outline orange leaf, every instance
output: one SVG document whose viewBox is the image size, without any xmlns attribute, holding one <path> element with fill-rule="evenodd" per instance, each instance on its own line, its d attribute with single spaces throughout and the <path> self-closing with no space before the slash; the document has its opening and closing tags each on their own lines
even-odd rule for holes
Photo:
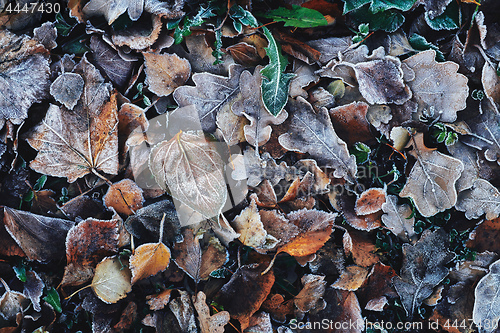
<svg viewBox="0 0 500 333">
<path fill-rule="evenodd" d="M 162 243 L 147 243 L 138 247 L 130 259 L 130 266 L 132 273 L 132 284 L 140 280 L 156 274 L 164 270 L 168 267 L 170 259 L 170 250 Z"/>
</svg>

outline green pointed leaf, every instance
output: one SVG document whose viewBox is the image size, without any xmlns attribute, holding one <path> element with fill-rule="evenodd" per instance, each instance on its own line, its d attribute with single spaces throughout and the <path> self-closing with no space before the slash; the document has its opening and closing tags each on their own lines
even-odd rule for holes
<svg viewBox="0 0 500 333">
<path fill-rule="evenodd" d="M 436 51 L 436 61 L 442 62 L 446 61 L 443 54 L 436 45 L 433 44 L 427 41 L 424 37 L 415 33 L 413 34 L 412 34 L 408 40 L 411 46 L 416 50 L 420 51 L 424 51 L 430 49 L 432 49 Z"/>
<path fill-rule="evenodd" d="M 284 73 L 288 62 L 281 52 L 280 46 L 274 38 L 268 28 L 262 27 L 269 44 L 265 49 L 269 59 L 269 64 L 260 72 L 264 75 L 261 87 L 263 101 L 266 108 L 270 113 L 276 116 L 281 112 L 287 102 L 290 82 L 294 75 L 289 73 Z"/>
<path fill-rule="evenodd" d="M 371 31 L 382 30 L 388 32 L 393 32 L 397 30 L 405 21 L 405 17 L 399 12 L 392 10 L 385 11 L 377 13 L 373 13 L 367 5 L 350 13 L 350 17 L 355 25 L 363 23 L 368 23 Z"/>
<path fill-rule="evenodd" d="M 406 11 L 410 10 L 413 6 L 415 4 L 416 0 L 372 0 L 371 7 L 370 5 L 370 10 L 374 13 L 379 13 L 377 12 L 385 11 L 391 9 L 397 9 L 402 11 Z"/>
<path fill-rule="evenodd" d="M 54 310 L 60 313 L 62 312 L 62 309 L 59 295 L 57 291 L 53 288 L 52 287 L 46 290 L 47 297 L 46 295 L 43 299 L 54 308 Z"/>
<path fill-rule="evenodd" d="M 430 18 L 427 12 L 425 14 L 425 20 L 431 29 L 436 30 L 449 30 L 458 29 L 461 24 L 461 15 L 459 5 L 453 0 L 447 7 L 443 13 L 433 19 Z"/>
<path fill-rule="evenodd" d="M 296 5 L 292 5 L 292 9 L 281 7 L 277 9 L 266 12 L 268 13 L 263 13 L 259 14 L 259 16 L 281 22 L 285 23 L 284 27 L 291 26 L 301 28 L 308 28 L 313 27 L 324 26 L 328 24 L 328 23 L 324 16 L 319 12 L 315 10 L 303 7 Z"/>
<path fill-rule="evenodd" d="M 343 14 L 345 14 L 349 12 L 359 8 L 366 4 L 371 2 L 371 0 L 343 0 L 345 3 L 344 7 Z"/>
</svg>

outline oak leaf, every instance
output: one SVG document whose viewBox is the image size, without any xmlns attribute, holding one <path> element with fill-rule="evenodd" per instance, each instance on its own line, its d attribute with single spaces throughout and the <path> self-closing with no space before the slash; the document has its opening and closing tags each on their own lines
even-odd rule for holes
<svg viewBox="0 0 500 333">
<path fill-rule="evenodd" d="M 131 291 L 131 273 L 128 267 L 122 263 L 120 258 L 114 256 L 105 258 L 97 265 L 91 285 L 91 287 L 99 298 L 104 302 L 110 304 L 115 303 L 121 299 L 126 297 L 127 293 Z"/>
<path fill-rule="evenodd" d="M 479 281 L 475 289 L 475 297 L 473 313 L 473 320 L 476 325 L 478 325 L 480 332 L 494 332 L 498 327 L 498 322 L 500 318 L 500 288 L 500 259 L 489 266 L 489 273 Z"/>
<path fill-rule="evenodd" d="M 400 197 L 409 197 L 413 199 L 416 207 L 423 216 L 428 217 L 436 214 L 452 207 L 455 205 L 457 198 L 455 183 L 462 173 L 464 167 L 463 163 L 459 160 L 428 148 L 424 145 L 423 134 L 419 132 L 410 142 L 413 146 L 413 150 L 410 152 L 417 160 L 410 173 L 403 189 L 400 193 Z"/>
<path fill-rule="evenodd" d="M 47 50 L 35 40 L 24 35 L 20 37 L 5 29 L 0 32 L 0 45 L 2 45 L 2 51 L 0 57 L 0 86 L 2 86 L 2 94 L 0 94 L 0 119 L 25 119 L 28 115 L 28 110 L 34 102 L 38 102 L 47 96 L 50 82 L 49 79 L 49 55 Z"/>
<path fill-rule="evenodd" d="M 203 291 L 199 291 L 197 295 L 193 297 L 193 304 L 195 309 L 198 314 L 198 319 L 200 326 L 201 333 L 224 333 L 224 326 L 228 323 L 230 319 L 230 314 L 226 311 L 220 311 L 213 315 L 210 315 L 210 310 L 206 303 L 206 296 Z"/>
<path fill-rule="evenodd" d="M 412 210 L 409 205 L 405 204 L 398 205 L 397 200 L 398 200 L 397 196 L 393 195 L 387 195 L 385 203 L 381 206 L 384 213 L 381 218 L 383 223 L 387 227 L 396 235 L 404 241 L 407 242 L 413 239 L 416 235 L 413 227 L 416 219 L 412 215 Z"/>
<path fill-rule="evenodd" d="M 323 280 L 326 278 L 323 276 L 311 274 L 306 274 L 301 278 L 301 282 L 303 286 L 302 290 L 294 297 L 294 303 L 297 308 L 295 312 L 296 316 L 300 319 L 304 316 L 304 314 L 310 311 L 317 312 L 325 308 L 326 304 L 323 298 L 325 291 L 327 282 Z"/>
<path fill-rule="evenodd" d="M 291 120 L 287 134 L 282 134 L 279 138 L 279 143 L 286 149 L 310 154 L 322 167 L 330 167 L 335 169 L 333 175 L 338 178 L 344 178 L 353 184 L 355 181 L 357 169 L 354 156 L 350 155 L 345 142 L 339 138 L 335 132 L 331 121 L 325 109 L 321 109 L 317 113 L 306 100 L 299 96 L 296 100 L 289 100 L 288 106 L 291 116 Z"/>
<path fill-rule="evenodd" d="M 489 182 L 483 179 L 478 179 L 474 182 L 472 187 L 459 193 L 456 206 L 457 210 L 465 212 L 465 216 L 469 219 L 475 219 L 480 217 L 484 214 L 486 214 L 486 220 L 492 220 L 496 218 L 500 215 L 500 193 L 498 189 Z"/>
<path fill-rule="evenodd" d="M 158 273 L 164 270 L 168 267 L 170 260 L 170 250 L 161 241 L 157 243 L 149 243 L 143 244 L 136 248 L 129 261 L 132 278 L 131 283 L 134 284 L 138 281 Z"/>
<path fill-rule="evenodd" d="M 105 82 L 97 69 L 84 57 L 78 65 L 74 68 L 73 73 L 78 74 L 84 79 L 85 85 L 82 95 L 75 108 L 71 111 L 63 107 L 51 105 L 42 123 L 38 125 L 28 139 L 28 143 L 39 152 L 29 166 L 36 171 L 41 173 L 59 177 L 67 177 L 69 182 L 73 182 L 77 179 L 91 173 L 96 173 L 100 171 L 110 174 L 116 174 L 118 170 L 118 122 L 116 100 L 116 93 L 111 92 L 111 84 Z"/>
</svg>

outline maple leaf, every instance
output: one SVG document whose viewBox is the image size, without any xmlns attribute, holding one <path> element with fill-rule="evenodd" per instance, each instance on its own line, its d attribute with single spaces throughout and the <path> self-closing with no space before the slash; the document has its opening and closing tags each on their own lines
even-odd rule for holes
<svg viewBox="0 0 500 333">
<path fill-rule="evenodd" d="M 422 301 L 431 295 L 434 287 L 440 283 L 448 274 L 449 270 L 444 265 L 453 259 L 455 255 L 448 250 L 446 233 L 440 229 L 434 232 L 426 229 L 419 240 L 415 245 L 403 244 L 403 266 L 400 276 L 393 278 L 393 282 L 400 297 L 407 314 L 411 318 L 415 311 Z"/>
<path fill-rule="evenodd" d="M 410 142 L 413 146 L 413 150 L 410 152 L 417 160 L 410 173 L 403 189 L 400 193 L 400 197 L 408 197 L 412 198 L 418 210 L 423 216 L 428 217 L 452 207 L 456 204 L 457 194 L 455 184 L 464 169 L 463 163 L 459 160 L 441 153 L 435 150 L 425 147 L 422 133 L 418 133 Z"/>
<path fill-rule="evenodd" d="M 350 155 L 345 142 L 338 137 L 333 128 L 332 123 L 326 110 L 322 109 L 316 112 L 306 100 L 299 96 L 296 101 L 292 100 L 289 101 L 289 110 L 291 114 L 291 121 L 289 126 L 288 133 L 282 134 L 278 139 L 280 144 L 286 149 L 310 154 L 319 164 L 325 167 L 330 167 L 335 169 L 334 176 L 338 178 L 344 178 L 353 184 L 356 178 L 357 168 L 355 161 L 355 157 Z"/>
<path fill-rule="evenodd" d="M 2 86 L 2 92 L 0 95 L 0 119 L 25 119 L 28 115 L 28 110 L 34 102 L 38 102 L 47 96 L 49 85 L 49 71 L 48 51 L 41 45 L 37 41 L 26 36 L 18 36 L 7 30 L 1 30 L 0 33 L 0 86 Z"/>
<path fill-rule="evenodd" d="M 34 170 L 41 173 L 59 177 L 67 177 L 69 182 L 73 182 L 77 179 L 91 173 L 96 173 L 100 171 L 110 174 L 116 174 L 118 170 L 118 122 L 116 100 L 116 93 L 111 92 L 111 85 L 105 82 L 99 72 L 84 56 L 80 63 L 74 68 L 73 73 L 79 74 L 84 80 L 85 84 L 82 96 L 72 111 L 64 107 L 51 105 L 42 123 L 38 125 L 28 139 L 28 143 L 39 152 L 36 157 L 29 165 Z"/>
</svg>

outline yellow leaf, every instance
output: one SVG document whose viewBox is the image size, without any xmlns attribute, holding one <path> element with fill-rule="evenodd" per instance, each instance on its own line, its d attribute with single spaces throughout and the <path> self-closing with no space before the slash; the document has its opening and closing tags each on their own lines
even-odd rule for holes
<svg viewBox="0 0 500 333">
<path fill-rule="evenodd" d="M 156 274 L 164 270 L 168 267 L 171 255 L 170 254 L 170 250 L 162 243 L 147 243 L 138 247 L 130 259 L 130 266 L 132 273 L 132 284 L 140 280 Z"/>
<path fill-rule="evenodd" d="M 130 284 L 131 273 L 129 269 L 121 263 L 120 259 L 116 256 L 105 258 L 97 265 L 91 287 L 99 298 L 108 304 L 115 303 L 119 300 L 126 297 L 127 293 L 131 291 L 131 282 Z"/>
</svg>

